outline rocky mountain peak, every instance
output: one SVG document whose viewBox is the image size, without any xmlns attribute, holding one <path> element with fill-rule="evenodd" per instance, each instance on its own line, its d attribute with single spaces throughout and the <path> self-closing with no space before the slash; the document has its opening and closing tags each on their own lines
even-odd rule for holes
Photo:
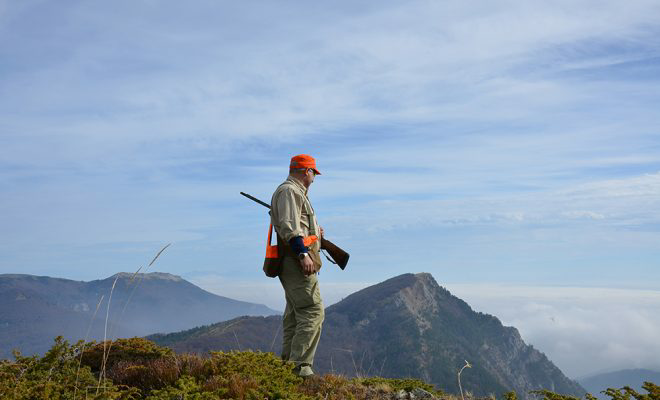
<svg viewBox="0 0 660 400">
<path fill-rule="evenodd" d="M 430 318 L 438 313 L 440 308 L 438 300 L 438 294 L 441 289 L 430 273 L 420 273 L 415 275 L 411 285 L 402 288 L 394 297 L 394 305 L 405 308 L 414 318 L 421 332 L 431 328 Z"/>
<path fill-rule="evenodd" d="M 523 394 L 534 388 L 547 387 L 564 393 L 581 394 L 584 390 L 577 384 L 569 380 L 541 353 L 524 343 L 516 329 L 511 327 L 504 327 L 496 317 L 474 311 L 468 304 L 439 285 L 430 273 L 408 274 L 395 277 L 355 293 L 326 310 L 327 321 L 337 321 L 344 331 L 337 335 L 330 329 L 325 329 L 322 343 L 338 343 L 347 348 L 346 331 L 353 332 L 353 351 L 369 349 L 373 364 L 384 363 L 383 371 L 394 375 L 405 365 L 406 373 L 429 381 L 454 386 L 453 380 L 447 377 L 454 376 L 467 359 L 474 365 L 470 374 L 465 376 L 466 385 L 472 387 L 489 387 L 497 393 L 512 388 Z M 335 369 L 339 362 L 337 354 L 329 354 Z M 352 360 L 348 360 L 346 373 L 350 373 Z M 381 341 L 380 345 L 371 346 L 373 339 Z M 388 370 L 390 363 L 398 366 Z M 319 354 L 324 357 L 325 351 L 321 350 Z"/>
<path fill-rule="evenodd" d="M 351 316 L 353 321 L 360 321 L 359 325 L 365 325 L 376 318 L 384 310 L 391 312 L 403 313 L 414 320 L 421 333 L 431 328 L 431 320 L 442 312 L 454 315 L 462 314 L 467 310 L 471 311 L 468 305 L 461 300 L 452 296 L 447 290 L 441 287 L 429 273 L 420 273 L 416 274 L 408 273 L 390 279 L 352 294 L 340 302 L 328 308 L 328 313 L 337 312 L 345 313 Z"/>
</svg>

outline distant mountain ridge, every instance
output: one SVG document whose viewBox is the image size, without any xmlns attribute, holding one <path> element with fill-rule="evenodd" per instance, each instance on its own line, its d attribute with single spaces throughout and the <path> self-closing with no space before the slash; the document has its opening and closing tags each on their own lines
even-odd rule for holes
<svg viewBox="0 0 660 400">
<path fill-rule="evenodd" d="M 50 348 L 54 337 L 60 335 L 74 341 L 85 337 L 90 329 L 89 339 L 103 339 L 107 306 L 112 290 L 112 297 L 109 315 L 108 337 L 120 337 L 141 336 L 158 332 L 169 332 L 217 322 L 243 315 L 271 315 L 279 313 L 263 305 L 239 301 L 212 294 L 175 275 L 157 272 L 136 275 L 122 272 L 105 279 L 86 282 L 51 277 L 15 274 L 0 274 L 0 359 L 11 357 L 11 350 L 17 348 L 24 354 L 41 353 Z M 98 305 L 99 309 L 94 322 L 90 325 Z"/>
<path fill-rule="evenodd" d="M 643 382 L 647 381 L 655 383 L 660 382 L 660 371 L 656 371 L 647 369 L 628 369 L 599 374 L 579 379 L 579 383 L 590 393 L 602 399 L 609 399 L 609 397 L 605 396 L 600 392 L 610 388 L 620 388 L 628 386 L 641 393 L 645 392 L 642 388 Z"/>
<path fill-rule="evenodd" d="M 314 367 L 319 373 L 332 372 L 347 375 L 379 375 L 385 377 L 413 377 L 422 379 L 454 393 L 458 392 L 457 373 L 467 360 L 473 365 L 461 375 L 463 388 L 479 396 L 486 396 L 493 393 L 499 395 L 514 389 L 522 398 L 529 398 L 529 390 L 544 388 L 560 393 L 581 396 L 586 392 L 579 384 L 567 378 L 544 354 L 525 344 L 515 328 L 502 326 L 498 319 L 490 315 L 474 312 L 466 303 L 438 285 L 429 273 L 402 275 L 354 293 L 338 303 L 327 308 L 323 331 Z M 166 335 L 153 335 L 148 338 L 177 351 L 205 353 L 212 350 L 248 349 L 279 352 L 281 343 L 281 322 L 279 317 L 242 317 L 230 321 Z"/>
</svg>

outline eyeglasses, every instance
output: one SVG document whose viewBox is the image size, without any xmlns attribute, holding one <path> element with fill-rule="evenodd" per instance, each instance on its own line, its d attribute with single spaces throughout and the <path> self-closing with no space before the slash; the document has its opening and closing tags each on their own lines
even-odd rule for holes
<svg viewBox="0 0 660 400">
<path fill-rule="evenodd" d="M 312 168 L 308 168 L 307 172 L 310 172 L 310 170 L 315 177 L 316 173 Z"/>
</svg>

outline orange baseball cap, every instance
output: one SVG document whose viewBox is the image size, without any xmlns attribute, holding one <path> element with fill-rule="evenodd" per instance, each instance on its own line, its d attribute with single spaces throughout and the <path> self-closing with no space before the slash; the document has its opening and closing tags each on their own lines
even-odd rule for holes
<svg viewBox="0 0 660 400">
<path fill-rule="evenodd" d="M 313 169 L 316 174 L 318 175 L 322 174 L 316 169 L 316 164 L 315 160 L 312 156 L 304 154 L 300 154 L 295 156 L 291 158 L 290 167 L 292 169 L 305 168 L 309 168 Z"/>
</svg>

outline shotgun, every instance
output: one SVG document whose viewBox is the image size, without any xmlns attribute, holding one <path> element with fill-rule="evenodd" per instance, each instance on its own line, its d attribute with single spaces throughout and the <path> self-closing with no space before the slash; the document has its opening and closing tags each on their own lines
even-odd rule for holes
<svg viewBox="0 0 660 400">
<path fill-rule="evenodd" d="M 321 249 L 326 251 L 331 256 L 324 254 L 327 259 L 332 263 L 337 265 L 343 270 L 344 270 L 348 262 L 350 255 L 330 241 L 321 236 Z M 257 203 L 260 204 L 269 209 L 271 209 L 271 205 L 268 204 L 244 192 L 240 192 L 240 194 Z"/>
</svg>

